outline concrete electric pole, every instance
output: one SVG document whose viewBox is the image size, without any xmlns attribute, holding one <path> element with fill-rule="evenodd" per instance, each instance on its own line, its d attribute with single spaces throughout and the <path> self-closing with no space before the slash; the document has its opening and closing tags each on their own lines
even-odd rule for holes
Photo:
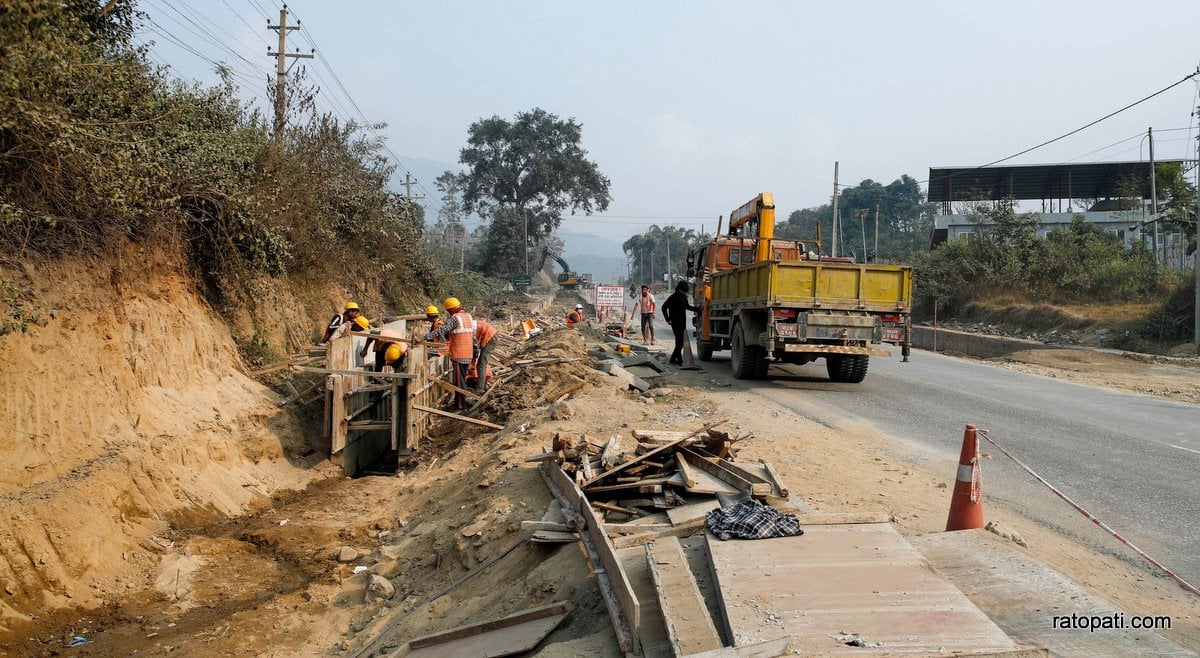
<svg viewBox="0 0 1200 658">
<path fill-rule="evenodd" d="M 838 173 L 839 163 L 835 160 L 832 207 L 832 232 L 830 256 L 837 257 L 838 253 L 838 198 L 839 194 L 838 185 Z"/>
<path fill-rule="evenodd" d="M 287 68 L 286 63 L 287 57 L 312 59 L 314 54 L 301 54 L 298 50 L 294 53 L 286 53 L 286 38 L 289 31 L 301 29 L 298 21 L 296 26 L 287 26 L 287 8 L 285 4 L 279 13 L 279 25 L 268 25 L 268 29 L 278 31 L 278 52 L 272 52 L 268 46 L 268 56 L 277 58 L 274 128 L 276 137 L 282 135 L 285 123 L 285 88 Z"/>
</svg>

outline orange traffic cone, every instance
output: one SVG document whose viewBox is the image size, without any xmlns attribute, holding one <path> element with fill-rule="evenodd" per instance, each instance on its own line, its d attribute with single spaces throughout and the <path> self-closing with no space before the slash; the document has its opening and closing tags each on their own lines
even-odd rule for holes
<svg viewBox="0 0 1200 658">
<path fill-rule="evenodd" d="M 984 524 L 980 477 L 980 464 L 975 425 L 968 424 L 965 429 L 959 464 L 946 527 L 946 531 L 983 528 Z"/>
</svg>

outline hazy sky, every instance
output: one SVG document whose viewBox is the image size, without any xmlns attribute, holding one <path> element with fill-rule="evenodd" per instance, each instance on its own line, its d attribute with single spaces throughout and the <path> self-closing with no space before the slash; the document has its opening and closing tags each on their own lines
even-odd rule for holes
<svg viewBox="0 0 1200 658">
<path fill-rule="evenodd" d="M 651 223 L 708 226 L 761 191 L 772 191 L 782 214 L 829 201 L 834 161 L 839 160 L 844 185 L 870 177 L 886 184 L 904 172 L 924 181 L 930 166 L 983 164 L 1067 132 L 1184 78 L 1200 64 L 1200 8 L 1194 0 L 1147 2 L 788 2 L 570 1 L 411 2 L 297 0 L 289 4 L 304 26 L 290 35 L 290 46 L 317 47 L 367 119 L 386 122 L 390 147 L 433 195 L 438 163 L 455 164 L 471 122 L 495 114 L 505 117 L 536 107 L 582 122 L 584 146 L 613 184 L 608 217 L 565 222 L 568 233 L 588 232 L 623 239 Z M 140 6 L 160 27 L 210 59 L 226 61 L 244 74 L 245 95 L 262 95 L 261 80 L 273 71 L 274 60 L 264 55 L 277 36 L 265 29 L 264 14 L 278 21 L 277 0 L 205 0 L 183 4 L 164 0 L 142 0 Z M 1073 137 L 1022 157 L 1015 163 L 1143 159 L 1140 135 L 1154 126 L 1158 159 L 1194 157 L 1196 84 L 1194 80 Z M 142 38 L 158 41 L 154 54 L 184 76 L 213 81 L 210 64 L 149 31 Z M 358 114 L 319 60 L 303 60 L 338 114 Z M 205 31 L 246 58 L 240 60 L 201 36 Z"/>
</svg>

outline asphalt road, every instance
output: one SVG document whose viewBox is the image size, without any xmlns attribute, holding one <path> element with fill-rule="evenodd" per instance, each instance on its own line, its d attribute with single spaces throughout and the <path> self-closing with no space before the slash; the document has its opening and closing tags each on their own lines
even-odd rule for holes
<svg viewBox="0 0 1200 658">
<path fill-rule="evenodd" d="M 803 366 L 772 366 L 769 381 L 735 382 L 735 386 L 755 391 L 830 427 L 866 422 L 894 441 L 886 448 L 906 460 L 944 469 L 952 483 L 966 423 L 987 429 L 993 439 L 1098 518 L 1197 587 L 1200 580 L 1200 406 L 1086 386 L 923 351 L 914 351 L 909 363 L 902 363 L 897 351 L 896 357 L 872 357 L 867 378 L 862 384 L 834 384 L 828 380 L 822 360 Z M 1154 573 L 1154 568 L 1066 504 L 986 442 L 980 449 L 993 455 L 983 463 L 984 500 L 998 501 L 1035 522 Z M 731 379 L 727 352 L 718 352 L 712 362 L 699 364 L 715 376 Z M 671 333 L 659 317 L 659 343 Z"/>
</svg>

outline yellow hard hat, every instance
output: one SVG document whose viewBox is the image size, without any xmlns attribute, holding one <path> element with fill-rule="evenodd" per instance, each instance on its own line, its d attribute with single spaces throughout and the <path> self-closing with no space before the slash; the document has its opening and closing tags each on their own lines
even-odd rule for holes
<svg viewBox="0 0 1200 658">
<path fill-rule="evenodd" d="M 385 361 L 387 364 L 391 364 L 399 360 L 405 351 L 403 344 L 395 343 L 389 345 L 385 353 Z"/>
<path fill-rule="evenodd" d="M 344 307 L 344 311 L 355 310 L 360 310 L 357 303 L 351 301 L 346 303 Z"/>
<path fill-rule="evenodd" d="M 428 315 L 438 315 L 439 311 L 437 307 L 433 305 L 426 306 L 425 313 Z"/>
<path fill-rule="evenodd" d="M 364 316 L 359 316 L 354 319 L 354 321 L 358 326 L 364 330 L 371 329 L 368 321 Z"/>
<path fill-rule="evenodd" d="M 458 308 L 461 308 L 461 303 L 457 298 L 453 297 L 446 298 L 443 303 L 443 306 L 447 311 L 451 311 Z"/>
</svg>

